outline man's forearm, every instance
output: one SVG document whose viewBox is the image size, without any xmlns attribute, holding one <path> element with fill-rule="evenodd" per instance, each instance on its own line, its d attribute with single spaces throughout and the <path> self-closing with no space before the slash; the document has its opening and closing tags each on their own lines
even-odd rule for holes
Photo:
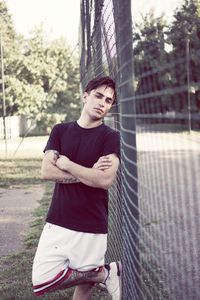
<svg viewBox="0 0 200 300">
<path fill-rule="evenodd" d="M 115 179 L 117 171 L 119 164 L 119 160 L 115 153 L 105 156 L 100 157 L 96 163 L 94 164 L 92 168 L 85 167 L 76 163 L 72 162 L 69 158 L 63 155 L 60 155 L 55 164 L 60 169 L 69 173 L 86 185 L 93 187 L 105 189 L 107 190 L 112 184 L 114 179 Z"/>
<path fill-rule="evenodd" d="M 71 174 L 81 182 L 89 186 L 94 187 L 105 189 L 108 189 L 110 185 L 109 186 L 108 182 L 104 176 L 103 171 L 93 168 L 88 168 L 77 164 L 71 161 L 70 162 L 67 167 L 69 173 Z"/>
<path fill-rule="evenodd" d="M 64 171 L 60 169 L 56 166 L 52 164 L 47 164 L 49 165 L 44 165 L 42 168 L 42 179 L 47 180 L 48 180 L 60 183 L 67 184 L 75 183 L 80 182 L 80 181 L 71 174 L 68 172 Z"/>
</svg>

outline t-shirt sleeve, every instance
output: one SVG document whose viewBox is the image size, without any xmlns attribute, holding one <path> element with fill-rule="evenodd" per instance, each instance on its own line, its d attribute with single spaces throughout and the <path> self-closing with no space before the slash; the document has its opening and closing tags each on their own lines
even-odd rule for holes
<svg viewBox="0 0 200 300">
<path fill-rule="evenodd" d="M 113 132 L 109 134 L 106 138 L 105 145 L 104 143 L 103 155 L 106 155 L 114 153 L 120 158 L 120 136 L 118 132 L 116 131 L 117 132 Z"/>
<path fill-rule="evenodd" d="M 51 132 L 48 140 L 46 146 L 43 151 L 44 152 L 48 150 L 58 150 L 56 151 L 60 152 L 60 138 L 59 138 L 60 136 L 58 128 L 58 125 L 55 125 L 52 130 Z"/>
</svg>

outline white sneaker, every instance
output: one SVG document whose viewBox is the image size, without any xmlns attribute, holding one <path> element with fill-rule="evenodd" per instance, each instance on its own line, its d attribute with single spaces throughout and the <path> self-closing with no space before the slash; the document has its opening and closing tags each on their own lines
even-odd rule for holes
<svg viewBox="0 0 200 300">
<path fill-rule="evenodd" d="M 105 266 L 107 269 L 109 273 L 108 277 L 106 280 L 105 284 L 109 294 L 111 295 L 112 299 L 113 300 L 120 300 L 121 298 L 121 292 L 122 268 L 121 262 L 113 262 L 108 265 Z"/>
</svg>

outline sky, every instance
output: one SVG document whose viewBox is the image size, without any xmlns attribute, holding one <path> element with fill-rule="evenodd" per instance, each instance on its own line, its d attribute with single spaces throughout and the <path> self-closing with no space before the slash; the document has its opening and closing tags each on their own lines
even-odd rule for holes
<svg viewBox="0 0 200 300">
<path fill-rule="evenodd" d="M 78 42 L 78 37 L 80 14 L 80 0 L 5 0 L 7 4 L 10 13 L 11 13 L 15 28 L 17 32 L 23 34 L 26 38 L 35 27 L 42 23 L 47 37 L 49 39 L 54 39 L 62 36 L 67 40 L 70 45 L 75 46 Z M 135 21 L 139 20 L 141 14 L 145 14 L 153 6 L 157 15 L 161 14 L 163 11 L 166 15 L 166 19 L 170 22 L 174 9 L 184 0 L 167 0 L 163 2 L 163 0 L 132 0 L 132 14 Z"/>
<path fill-rule="evenodd" d="M 133 0 L 131 1 L 132 5 L 132 13 L 133 19 L 136 23 L 141 18 L 141 14 L 144 15 L 152 8 L 154 9 L 156 15 L 159 16 L 163 13 L 165 14 L 165 18 L 169 24 L 172 20 L 172 17 L 175 10 L 178 7 L 183 3 L 183 0 L 164 0 L 166 1 L 160 0 Z"/>
<path fill-rule="evenodd" d="M 43 23 L 43 27 L 46 35 L 49 40 L 53 39 L 58 38 L 62 36 L 67 40 L 70 45 L 75 46 L 78 41 L 78 37 L 80 13 L 80 0 L 4 0 L 7 4 L 8 9 L 12 17 L 16 31 L 22 34 L 26 37 L 28 37 L 33 29 L 40 24 Z"/>
</svg>

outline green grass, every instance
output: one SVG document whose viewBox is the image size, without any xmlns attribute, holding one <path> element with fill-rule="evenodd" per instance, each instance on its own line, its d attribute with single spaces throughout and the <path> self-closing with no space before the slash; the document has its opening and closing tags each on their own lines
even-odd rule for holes
<svg viewBox="0 0 200 300">
<path fill-rule="evenodd" d="M 41 183 L 40 177 L 40 173 L 41 163 L 43 155 L 43 150 L 45 146 L 47 139 L 46 135 L 39 137 L 27 137 L 24 139 L 18 138 L 7 140 L 7 155 L 5 152 L 5 141 L 0 139 L 0 177 L 1 179 L 0 183 L 0 187 L 7 187 L 15 185 L 28 185 Z"/>
<path fill-rule="evenodd" d="M 1 180 L 0 183 L 0 187 L 7 187 L 15 185 L 28 185 L 37 184 L 41 183 L 40 174 L 41 163 L 41 159 L 40 158 L 36 159 L 29 159 L 25 158 L 27 159 L 11 159 L 13 160 L 8 159 L 0 160 L 0 176 Z"/>
<path fill-rule="evenodd" d="M 47 183 L 45 186 L 46 191 L 37 208 L 33 214 L 34 218 L 30 226 L 30 229 L 25 239 L 25 248 L 23 251 L 4 257 L 0 258 L 0 300 L 30 300 L 34 299 L 51 300 L 63 300 L 72 299 L 73 288 L 65 290 L 47 294 L 41 297 L 34 296 L 32 290 L 31 277 L 32 263 L 34 255 L 43 226 L 45 222 L 45 218 L 51 197 L 52 193 L 53 184 Z M 40 183 L 41 184 L 40 176 L 41 160 L 40 158 L 34 158 L 28 159 L 16 158 L 18 159 L 7 160 L 9 159 L 0 160 L 0 170 L 1 182 L 0 186 L 6 188 L 14 185 L 23 186 L 27 186 Z M 110 299 L 106 293 L 94 290 L 93 300 L 103 300 Z"/>
<path fill-rule="evenodd" d="M 25 247 L 24 251 L 5 257 L 0 260 L 0 280 L 1 284 L 0 289 L 1 300 L 9 300 L 13 299 L 18 300 L 46 299 L 53 300 L 71 299 L 73 289 L 69 289 L 65 291 L 61 291 L 48 294 L 38 298 L 34 296 L 32 291 L 31 276 L 32 263 L 34 255 L 43 226 L 45 221 L 45 217 L 51 194 L 52 190 L 52 184 L 46 184 L 46 191 L 44 196 L 40 202 L 40 204 L 34 212 L 34 220 L 31 225 L 30 230 L 25 240 Z"/>
</svg>

